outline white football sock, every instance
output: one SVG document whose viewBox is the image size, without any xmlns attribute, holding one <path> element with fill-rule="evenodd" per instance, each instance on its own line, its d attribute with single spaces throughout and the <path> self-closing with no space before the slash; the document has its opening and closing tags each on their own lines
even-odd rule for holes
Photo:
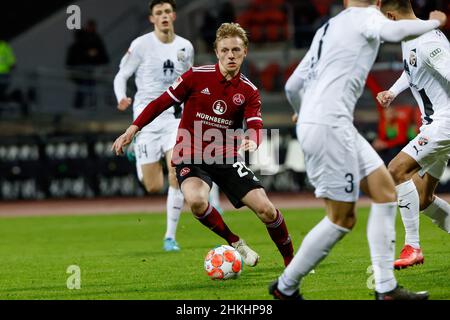
<svg viewBox="0 0 450 320">
<path fill-rule="evenodd" d="M 167 211 L 167 227 L 166 231 L 165 238 L 170 238 L 175 239 L 176 235 L 176 231 L 180 215 L 183 208 L 184 202 L 184 197 L 180 189 L 174 188 L 169 185 L 168 191 L 166 207 Z"/>
<path fill-rule="evenodd" d="M 278 289 L 284 294 L 291 295 L 296 291 L 300 284 L 301 279 L 306 275 L 327 256 L 332 247 L 346 234 L 350 231 L 350 230 L 337 225 L 331 222 L 327 216 L 322 221 L 313 228 L 305 237 L 297 253 L 281 275 L 278 280 Z"/>
<path fill-rule="evenodd" d="M 412 179 L 396 186 L 396 189 L 398 197 L 398 204 L 402 219 L 405 229 L 405 243 L 417 249 L 420 248 L 419 231 L 419 220 L 420 204 L 419 195 L 415 185 Z"/>
<path fill-rule="evenodd" d="M 444 200 L 436 196 L 434 200 L 424 211 L 423 209 L 423 214 L 424 214 L 432 219 L 433 223 L 437 224 L 440 228 L 449 233 L 450 233 L 450 205 Z"/>
<path fill-rule="evenodd" d="M 372 204 L 367 227 L 367 233 L 375 281 L 375 288 L 377 292 L 382 293 L 388 292 L 394 289 L 397 285 L 394 273 L 395 240 L 396 235 L 395 230 L 395 223 L 397 208 L 397 203 Z"/>
<path fill-rule="evenodd" d="M 219 186 L 218 188 L 217 184 L 213 183 L 213 184 L 210 191 L 209 201 L 211 205 L 212 206 L 217 209 L 220 209 L 220 197 Z"/>
</svg>

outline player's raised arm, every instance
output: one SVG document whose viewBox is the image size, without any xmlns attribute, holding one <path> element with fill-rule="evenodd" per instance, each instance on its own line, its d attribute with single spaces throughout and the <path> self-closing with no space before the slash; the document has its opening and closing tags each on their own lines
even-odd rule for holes
<svg viewBox="0 0 450 320">
<path fill-rule="evenodd" d="M 130 48 L 121 60 L 119 70 L 114 79 L 114 90 L 118 104 L 117 107 L 120 111 L 124 111 L 131 105 L 132 99 L 127 96 L 126 92 L 127 80 L 134 74 L 141 62 L 141 59 L 137 52 L 134 52 L 135 46 L 133 42 Z"/>
<path fill-rule="evenodd" d="M 430 13 L 429 20 L 421 20 L 417 19 L 409 20 L 392 21 L 387 19 L 381 26 L 380 35 L 381 40 L 389 42 L 398 42 L 403 40 L 408 37 L 421 35 L 434 29 L 445 25 L 447 20 L 446 14 L 440 11 L 434 11 Z"/>
<path fill-rule="evenodd" d="M 377 95 L 377 99 L 380 104 L 385 108 L 389 107 L 393 100 L 402 92 L 408 88 L 409 88 L 409 82 L 407 76 L 405 72 L 403 72 L 401 76 L 399 78 L 392 86 L 389 90 L 380 92 Z"/>
</svg>

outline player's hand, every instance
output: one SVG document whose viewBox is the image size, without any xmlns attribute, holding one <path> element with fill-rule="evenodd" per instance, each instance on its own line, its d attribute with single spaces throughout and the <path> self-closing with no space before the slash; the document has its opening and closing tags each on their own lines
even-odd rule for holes
<svg viewBox="0 0 450 320">
<path fill-rule="evenodd" d="M 131 125 L 123 134 L 116 139 L 111 148 L 111 150 L 115 152 L 117 156 L 118 155 L 123 155 L 124 153 L 123 148 L 132 142 L 133 138 L 138 131 L 139 131 L 139 127 L 135 125 Z"/>
<path fill-rule="evenodd" d="M 258 147 L 256 143 L 253 140 L 246 138 L 242 140 L 240 148 L 241 149 L 244 151 L 254 152 L 257 148 Z"/>
<path fill-rule="evenodd" d="M 438 20 L 440 23 L 440 27 L 444 27 L 446 25 L 447 17 L 445 13 L 441 11 L 435 10 L 431 12 L 430 11 L 429 18 L 431 20 Z"/>
<path fill-rule="evenodd" d="M 297 123 L 298 117 L 298 113 L 294 113 L 291 118 L 291 119 L 293 123 Z"/>
<path fill-rule="evenodd" d="M 118 108 L 120 111 L 124 111 L 131 105 L 132 101 L 132 99 L 128 97 L 126 98 L 122 98 L 117 106 L 117 110 Z"/>
<path fill-rule="evenodd" d="M 381 106 L 385 108 L 389 107 L 392 102 L 395 98 L 396 97 L 394 93 L 392 91 L 386 90 L 388 91 L 383 91 L 378 93 L 376 98 L 381 105 Z"/>
</svg>

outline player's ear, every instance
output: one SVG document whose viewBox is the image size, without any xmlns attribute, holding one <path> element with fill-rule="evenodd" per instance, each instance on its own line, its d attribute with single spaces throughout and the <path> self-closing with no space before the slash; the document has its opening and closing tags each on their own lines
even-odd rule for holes
<svg viewBox="0 0 450 320">
<path fill-rule="evenodd" d="M 387 11 L 386 13 L 386 17 L 391 20 L 396 21 L 397 19 L 396 14 L 392 11 Z"/>
<path fill-rule="evenodd" d="M 177 20 L 176 19 L 176 13 L 174 10 L 173 15 L 173 21 Z"/>
<path fill-rule="evenodd" d="M 149 21 L 151 24 L 155 24 L 155 21 L 153 15 L 149 15 Z"/>
</svg>

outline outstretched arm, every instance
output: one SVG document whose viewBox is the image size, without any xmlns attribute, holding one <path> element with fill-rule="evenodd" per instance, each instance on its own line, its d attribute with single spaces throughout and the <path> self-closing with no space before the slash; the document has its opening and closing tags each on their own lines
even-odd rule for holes
<svg viewBox="0 0 450 320">
<path fill-rule="evenodd" d="M 418 36 L 437 28 L 446 24 L 446 17 L 445 13 L 438 11 L 434 11 L 430 13 L 429 20 L 405 20 L 395 21 L 387 20 L 382 26 L 380 32 L 380 36 L 381 40 L 389 42 L 399 42 L 403 40 L 408 37 L 414 36 Z"/>
</svg>

